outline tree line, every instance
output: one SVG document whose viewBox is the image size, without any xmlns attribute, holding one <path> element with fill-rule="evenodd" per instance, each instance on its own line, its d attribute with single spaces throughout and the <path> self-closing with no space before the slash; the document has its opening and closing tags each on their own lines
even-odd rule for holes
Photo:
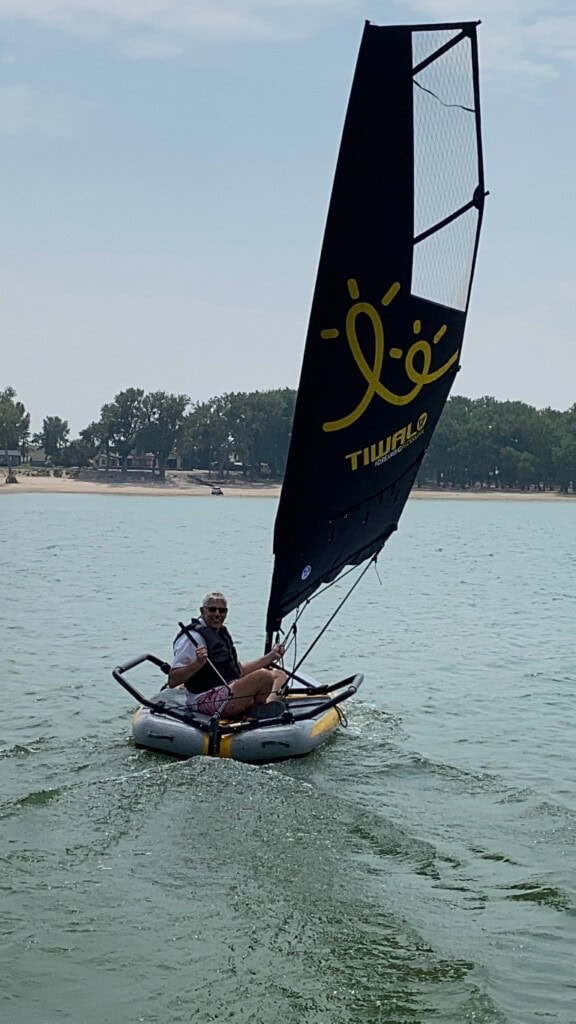
<svg viewBox="0 0 576 1024">
<path fill-rule="evenodd" d="M 106 458 L 108 467 L 113 456 L 119 458 L 122 477 L 127 477 L 129 457 L 134 453 L 151 453 L 154 458 L 153 471 L 164 480 L 167 460 L 176 453 L 184 468 L 216 468 L 221 475 L 226 475 L 233 464 L 240 465 L 245 476 L 252 480 L 264 475 L 277 480 L 282 478 L 285 468 L 296 396 L 296 391 L 287 388 L 248 393 L 238 392 L 225 394 L 203 402 L 192 403 L 188 395 L 160 391 L 145 393 L 143 389 L 130 388 L 118 393 L 112 401 L 102 406 L 99 420 L 90 423 L 71 441 L 68 421 L 56 416 L 45 416 L 41 430 L 30 438 L 30 416 L 16 397 L 14 389 L 9 387 L 0 393 L 0 445 L 5 451 L 8 464 L 8 449 L 19 449 L 25 454 L 29 444 L 41 446 L 54 467 L 86 467 L 100 454 Z"/>
<path fill-rule="evenodd" d="M 551 408 L 539 409 L 519 401 L 499 401 L 489 396 L 473 400 L 462 396 L 453 396 L 447 403 L 427 452 L 419 474 L 418 483 L 433 483 L 438 486 L 464 488 L 475 486 L 502 488 L 576 490 L 576 404 L 564 413 Z"/>
<path fill-rule="evenodd" d="M 168 457 L 177 454 L 184 469 L 215 469 L 224 477 L 235 463 L 249 480 L 267 476 L 280 481 L 285 468 L 297 392 L 287 388 L 246 393 L 234 392 L 193 404 L 187 395 L 130 388 L 118 393 L 112 401 L 102 406 L 99 420 L 91 423 L 71 441 L 68 422 L 55 415 L 44 417 L 42 430 L 32 436 L 31 442 L 42 446 L 54 467 L 87 467 L 97 455 L 119 458 L 123 477 L 127 475 L 128 458 L 134 452 L 153 454 L 155 472 L 164 480 Z M 576 490 L 576 404 L 564 413 L 550 408 L 539 409 L 518 401 L 500 401 L 490 397 L 475 399 L 458 396 L 449 398 L 418 475 L 418 484 L 460 488 L 472 487 Z M 25 450 L 30 441 L 30 417 L 11 386 L 0 392 L 0 449 L 10 449 Z"/>
</svg>

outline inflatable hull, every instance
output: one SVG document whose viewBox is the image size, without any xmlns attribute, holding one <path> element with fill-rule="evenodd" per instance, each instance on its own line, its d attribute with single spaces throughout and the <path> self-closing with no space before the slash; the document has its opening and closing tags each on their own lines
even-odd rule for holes
<svg viewBox="0 0 576 1024">
<path fill-rule="evenodd" d="M 188 758 L 201 755 L 228 758 L 247 763 L 266 763 L 304 756 L 310 753 L 331 737 L 342 723 L 343 717 L 336 707 L 330 707 L 313 718 L 278 724 L 264 722 L 255 724 L 242 720 L 237 723 L 221 722 L 216 749 L 211 749 L 210 734 L 193 725 L 163 715 L 141 706 L 134 714 L 132 725 L 132 736 L 137 747 L 163 753 L 182 758 Z M 287 703 L 291 707 L 300 700 L 295 695 Z"/>
<path fill-rule="evenodd" d="M 320 685 L 309 676 L 292 674 L 290 690 L 282 700 L 255 705 L 239 720 L 229 720 L 198 714 L 184 687 L 164 688 L 151 699 L 144 697 L 126 677 L 128 672 L 146 663 L 156 665 L 166 676 L 170 666 L 152 654 L 142 654 L 113 670 L 114 679 L 140 704 L 133 717 L 132 734 L 136 747 L 182 758 L 205 756 L 228 758 L 252 764 L 267 763 L 305 756 L 327 741 L 346 720 L 340 705 L 355 694 L 364 679 L 361 673 L 327 685 Z"/>
</svg>

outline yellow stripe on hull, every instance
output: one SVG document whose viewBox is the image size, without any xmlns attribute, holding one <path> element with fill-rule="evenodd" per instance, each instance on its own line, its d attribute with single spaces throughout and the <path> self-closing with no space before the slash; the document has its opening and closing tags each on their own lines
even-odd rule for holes
<svg viewBox="0 0 576 1024">
<path fill-rule="evenodd" d="M 311 729 L 309 734 L 311 738 L 333 731 L 337 728 L 340 723 L 340 718 L 336 709 L 333 707 L 327 711 L 316 721 Z"/>
<path fill-rule="evenodd" d="M 232 742 L 234 738 L 234 733 L 226 733 L 221 738 L 219 751 L 217 757 L 229 759 L 232 758 Z M 207 750 L 202 752 L 207 754 Z"/>
<path fill-rule="evenodd" d="M 338 711 L 333 706 L 315 718 L 248 729 L 243 728 L 240 722 L 223 723 L 224 729 L 220 736 L 219 750 L 215 757 L 252 763 L 263 763 L 303 756 L 320 746 L 335 732 L 341 721 Z M 208 756 L 210 741 L 208 733 L 182 721 L 153 712 L 144 707 L 139 707 L 133 716 L 132 729 L 135 742 L 139 747 L 181 757 Z M 306 699 L 306 695 L 287 695 L 293 707 L 301 699 Z M 326 694 L 323 699 L 329 700 L 332 694 Z"/>
</svg>

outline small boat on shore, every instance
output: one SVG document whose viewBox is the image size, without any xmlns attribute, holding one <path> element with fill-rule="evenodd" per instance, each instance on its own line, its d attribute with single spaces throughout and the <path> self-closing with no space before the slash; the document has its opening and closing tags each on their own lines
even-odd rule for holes
<svg viewBox="0 0 576 1024">
<path fill-rule="evenodd" d="M 274 529 L 274 562 L 266 620 L 266 653 L 280 642 L 294 657 L 286 699 L 258 707 L 236 722 L 202 716 L 189 708 L 186 690 L 162 690 L 148 701 L 126 680 L 126 672 L 149 660 L 167 674 L 169 667 L 150 653 L 114 669 L 114 677 L 141 705 L 133 720 L 133 737 L 138 746 L 182 756 L 209 755 L 259 763 L 306 755 L 330 737 L 344 720 L 340 705 L 356 693 L 363 677 L 357 674 L 323 685 L 303 675 L 300 667 L 395 531 L 458 371 L 476 261 L 485 197 L 482 156 L 476 22 L 434 25 L 381 27 L 365 24 L 341 142 L 312 305 L 286 467 Z M 361 565 L 362 569 L 332 615 L 298 659 L 295 654 L 308 604 Z M 290 627 L 282 626 L 288 615 L 295 615 Z"/>
</svg>

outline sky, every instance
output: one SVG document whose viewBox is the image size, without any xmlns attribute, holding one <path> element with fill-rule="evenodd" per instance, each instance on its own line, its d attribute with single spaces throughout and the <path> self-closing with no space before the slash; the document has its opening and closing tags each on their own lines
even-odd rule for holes
<svg viewBox="0 0 576 1024">
<path fill-rule="evenodd" d="M 2 185 L 0 267 L 0 389 L 12 384 L 31 415 L 34 431 L 48 414 L 68 419 L 73 435 L 99 416 L 101 406 L 127 387 L 185 393 L 195 402 L 226 392 L 297 386 L 316 269 L 347 101 L 364 22 L 399 24 L 482 19 L 479 31 L 487 206 L 460 373 L 454 393 L 523 401 L 564 410 L 576 402 L 576 137 L 576 11 L 573 0 L 25 0 L 0 0 L 0 180 Z"/>
</svg>

